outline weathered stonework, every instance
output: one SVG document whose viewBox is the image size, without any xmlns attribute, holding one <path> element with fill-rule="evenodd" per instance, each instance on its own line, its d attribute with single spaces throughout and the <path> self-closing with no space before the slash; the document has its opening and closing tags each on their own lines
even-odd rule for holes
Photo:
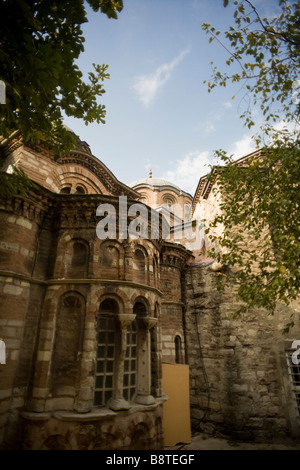
<svg viewBox="0 0 300 470">
<path fill-rule="evenodd" d="M 180 226 L 174 226 L 167 241 L 162 237 L 163 219 L 159 215 L 160 225 L 155 227 L 148 207 L 141 223 L 148 231 L 144 237 L 120 236 L 119 224 L 128 226 L 134 219 L 133 215 L 120 214 L 119 196 L 126 196 L 126 208 L 140 200 L 161 205 L 191 203 L 191 197 L 171 184 L 157 180 L 152 189 L 149 180 L 131 188 L 119 182 L 105 166 L 92 155 L 86 143 L 79 143 L 79 148 L 68 156 L 56 157 L 44 148 L 23 146 L 21 136 L 15 136 L 6 146 L 5 171 L 13 164 L 21 167 L 38 186 L 23 197 L 19 195 L 0 203 L 0 339 L 5 345 L 5 363 L 0 363 L 0 446 L 4 449 L 101 449 L 109 450 L 162 449 L 164 445 L 163 420 L 163 404 L 166 399 L 162 385 L 162 363 L 187 363 L 190 371 L 191 428 L 216 435 L 255 440 L 299 438 L 300 429 L 299 416 L 286 356 L 293 340 L 300 340 L 299 305 L 288 308 L 279 305 L 273 318 L 256 309 L 243 317 L 232 318 L 237 302 L 234 284 L 225 292 L 217 291 L 216 284 L 220 269 L 205 257 L 205 247 L 200 253 L 191 241 L 199 228 L 192 222 L 184 236 L 180 238 Z M 212 219 L 219 206 L 218 196 L 214 197 L 208 178 L 201 178 L 192 203 L 194 219 Z M 100 239 L 97 235 L 97 208 L 107 203 L 116 209 L 116 238 Z M 281 332 L 291 312 L 296 312 L 294 327 L 286 337 Z"/>
<path fill-rule="evenodd" d="M 286 336 L 282 330 L 288 321 L 292 310 L 280 305 L 273 317 L 264 311 L 256 310 L 242 317 L 231 318 L 238 305 L 233 287 L 229 292 L 218 292 L 215 281 L 218 275 L 203 264 L 190 266 L 186 273 L 186 329 L 191 382 L 191 417 L 193 428 L 214 434 L 223 434 L 235 438 L 255 440 L 282 440 L 292 437 L 300 437 L 299 413 L 292 393 L 286 358 L 286 349 L 291 339 L 300 337 L 299 323 Z"/>
</svg>

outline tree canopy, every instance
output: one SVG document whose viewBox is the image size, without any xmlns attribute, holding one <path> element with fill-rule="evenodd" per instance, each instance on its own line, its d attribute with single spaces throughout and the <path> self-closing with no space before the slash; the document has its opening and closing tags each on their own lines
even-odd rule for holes
<svg viewBox="0 0 300 470">
<path fill-rule="evenodd" d="M 83 0 L 3 0 L 0 5 L 0 79 L 5 85 L 6 102 L 0 106 L 0 136 L 7 138 L 16 130 L 20 131 L 25 142 L 46 142 L 57 153 L 70 151 L 76 138 L 63 127 L 63 111 L 66 115 L 81 119 L 87 124 L 94 122 L 105 123 L 105 107 L 97 101 L 105 92 L 103 81 L 109 78 L 108 65 L 93 64 L 93 70 L 88 75 L 88 82 L 84 81 L 82 73 L 76 64 L 76 60 L 84 50 L 84 39 L 81 27 L 87 20 L 87 14 Z M 123 9 L 123 0 L 88 0 L 88 4 L 95 12 L 99 11 L 109 18 L 117 18 L 117 13 Z"/>
<path fill-rule="evenodd" d="M 223 150 L 215 151 L 222 163 L 217 169 L 216 190 L 222 193 L 221 210 L 207 231 L 214 247 L 211 254 L 233 269 L 235 278 L 238 283 L 238 293 L 243 302 L 242 306 L 236 313 L 244 312 L 250 307 L 263 307 L 273 314 L 278 301 L 288 305 L 299 296 L 300 279 L 299 275 L 300 259 L 299 215 L 300 203 L 299 193 L 300 151 L 299 119 L 300 107 L 299 91 L 300 43 L 300 2 L 289 3 L 285 0 L 278 0 L 278 13 L 270 18 L 262 17 L 252 1 L 234 1 L 234 24 L 223 35 L 211 25 L 203 24 L 203 28 L 210 36 L 210 41 L 217 40 L 224 48 L 226 55 L 226 66 L 234 68 L 233 73 L 221 72 L 213 64 L 213 76 L 207 84 L 209 92 L 216 86 L 225 86 L 230 83 L 236 84 L 242 96 L 243 109 L 241 118 L 250 130 L 259 118 L 263 120 L 260 130 L 254 137 L 259 151 L 240 162 L 236 161 Z M 215 236 L 214 228 L 221 223 L 223 227 L 222 237 Z M 287 330 L 295 321 L 291 318 Z M 230 3 L 224 0 L 224 7 Z M 286 127 L 279 127 L 284 122 Z M 230 282 L 230 277 L 223 276 Z"/>
<path fill-rule="evenodd" d="M 250 129 L 255 123 L 253 112 L 261 111 L 266 121 L 274 123 L 283 118 L 287 121 L 299 122 L 300 101 L 297 97 L 297 90 L 300 86 L 299 68 L 300 64 L 300 1 L 291 3 L 286 0 L 279 0 L 278 5 L 279 13 L 271 18 L 262 17 L 252 1 L 246 0 L 234 1 L 234 25 L 224 32 L 224 36 L 211 25 L 204 23 L 202 27 L 210 36 L 209 41 L 217 40 L 224 48 L 226 56 L 226 66 L 235 68 L 233 73 L 219 71 L 213 63 L 213 77 L 208 83 L 209 92 L 216 86 L 225 86 L 230 82 L 239 85 L 239 94 L 242 95 L 241 105 L 244 109 L 241 117 Z M 229 5 L 229 0 L 224 0 L 224 6 Z"/>
</svg>

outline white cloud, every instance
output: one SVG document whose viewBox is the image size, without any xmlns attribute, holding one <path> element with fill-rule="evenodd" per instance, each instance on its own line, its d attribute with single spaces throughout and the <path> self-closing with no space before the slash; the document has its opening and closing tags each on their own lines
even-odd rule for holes
<svg viewBox="0 0 300 470">
<path fill-rule="evenodd" d="M 245 156 L 250 153 L 256 150 L 255 144 L 252 138 L 246 135 L 241 138 L 241 139 L 234 142 L 233 143 L 231 147 L 227 153 L 230 155 L 233 155 L 234 159 L 236 159 Z"/>
<path fill-rule="evenodd" d="M 206 134 L 210 134 L 216 131 L 216 130 L 215 126 L 213 122 L 207 122 L 205 126 L 204 130 Z"/>
<path fill-rule="evenodd" d="M 174 59 L 171 62 L 163 64 L 156 69 L 153 73 L 147 75 L 143 75 L 136 78 L 135 83 L 133 87 L 136 92 L 139 99 L 145 106 L 149 106 L 151 102 L 155 99 L 157 93 L 165 84 L 171 77 L 173 71 L 178 64 L 182 61 L 185 56 L 189 51 L 188 50 L 184 50 Z"/>
<path fill-rule="evenodd" d="M 233 106 L 231 102 L 225 102 L 224 101 L 223 106 L 227 108 L 231 108 Z"/>
<path fill-rule="evenodd" d="M 172 167 L 170 170 L 164 173 L 163 178 L 175 184 L 187 192 L 193 195 L 196 188 L 199 180 L 201 176 L 203 176 L 209 172 L 212 161 L 212 156 L 210 159 L 210 155 L 208 151 L 202 152 L 193 152 L 186 155 L 184 157 L 182 160 L 177 160 L 171 163 Z"/>
<path fill-rule="evenodd" d="M 294 122 L 287 122 L 283 120 L 282 120 L 274 126 L 274 130 L 277 131 L 286 131 L 292 134 L 295 133 L 299 133 L 300 127 L 298 123 Z"/>
</svg>

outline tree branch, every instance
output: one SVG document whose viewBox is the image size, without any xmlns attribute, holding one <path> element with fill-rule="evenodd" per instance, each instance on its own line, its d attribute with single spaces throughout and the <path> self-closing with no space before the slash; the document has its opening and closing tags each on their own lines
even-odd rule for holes
<svg viewBox="0 0 300 470">
<path fill-rule="evenodd" d="M 296 42 L 291 39 L 285 34 L 282 32 L 277 31 L 269 29 L 263 22 L 254 4 L 249 0 L 245 0 L 248 5 L 250 5 L 257 17 L 264 31 L 271 34 L 276 36 L 280 36 L 283 40 L 290 43 L 294 45 L 294 46 L 299 45 L 299 42 Z"/>
</svg>

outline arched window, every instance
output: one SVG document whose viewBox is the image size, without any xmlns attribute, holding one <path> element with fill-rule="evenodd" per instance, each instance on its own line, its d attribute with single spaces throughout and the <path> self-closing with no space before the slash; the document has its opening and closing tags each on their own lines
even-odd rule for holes
<svg viewBox="0 0 300 470">
<path fill-rule="evenodd" d="M 96 406 L 105 406 L 113 394 L 114 385 L 114 374 L 116 366 L 117 339 L 118 339 L 116 316 L 119 310 L 117 302 L 113 299 L 105 299 L 100 305 L 99 316 L 97 320 L 97 353 L 96 366 L 95 389 L 95 397 L 94 401 Z"/>
<path fill-rule="evenodd" d="M 167 198 L 165 198 L 164 201 L 164 205 L 170 210 L 172 209 L 173 203 L 171 199 Z"/>
<path fill-rule="evenodd" d="M 86 194 L 87 192 L 87 191 L 85 187 L 86 186 L 81 185 L 77 185 L 76 188 L 75 194 Z"/>
<path fill-rule="evenodd" d="M 0 340 L 0 364 L 6 364 L 6 346 L 4 341 L 2 340 Z"/>
<path fill-rule="evenodd" d="M 127 343 L 124 364 L 123 389 L 123 395 L 125 399 L 129 402 L 132 400 L 136 392 L 136 386 L 137 364 L 137 328 L 136 321 L 135 321 L 129 325 L 127 329 Z"/>
<path fill-rule="evenodd" d="M 176 335 L 175 338 L 175 362 L 179 364 L 183 362 L 182 351 L 182 344 L 181 337 L 178 335 Z"/>
<path fill-rule="evenodd" d="M 141 283 L 145 283 L 146 273 L 145 271 L 146 265 L 145 255 L 141 249 L 136 249 L 135 254 L 134 252 L 134 257 L 133 262 L 134 260 L 134 267 L 133 265 L 134 271 L 134 281 L 137 282 Z"/>
<path fill-rule="evenodd" d="M 71 185 L 63 187 L 60 191 L 60 194 L 70 194 L 71 192 Z"/>
<path fill-rule="evenodd" d="M 156 255 L 154 255 L 153 262 L 153 282 L 155 287 L 157 286 L 158 270 L 158 263 Z"/>
<path fill-rule="evenodd" d="M 89 252 L 87 244 L 80 240 L 76 240 L 71 243 L 71 251 L 67 250 L 68 252 L 68 261 L 67 276 L 71 278 L 75 278 L 77 279 L 82 278 L 86 278 L 88 265 Z"/>
<path fill-rule="evenodd" d="M 120 253 L 118 249 L 112 245 L 108 245 L 104 242 L 100 248 L 100 256 L 101 274 L 101 278 L 110 279 L 119 279 L 120 257 Z"/>
<path fill-rule="evenodd" d="M 150 351 L 151 345 L 149 333 L 148 314 L 148 305 L 139 298 L 135 303 L 131 315 L 124 315 L 119 310 L 118 302 L 114 299 L 109 298 L 101 302 L 97 324 L 97 351 L 95 381 L 95 397 L 94 402 L 96 406 L 107 406 L 115 410 L 129 409 L 131 402 L 146 404 L 153 404 L 153 397 L 149 397 L 151 392 Z"/>
<path fill-rule="evenodd" d="M 170 194 L 164 194 L 163 199 L 163 203 L 164 207 L 165 207 L 170 211 L 174 210 L 173 209 L 173 207 L 176 202 L 176 197 L 174 195 Z"/>
</svg>

